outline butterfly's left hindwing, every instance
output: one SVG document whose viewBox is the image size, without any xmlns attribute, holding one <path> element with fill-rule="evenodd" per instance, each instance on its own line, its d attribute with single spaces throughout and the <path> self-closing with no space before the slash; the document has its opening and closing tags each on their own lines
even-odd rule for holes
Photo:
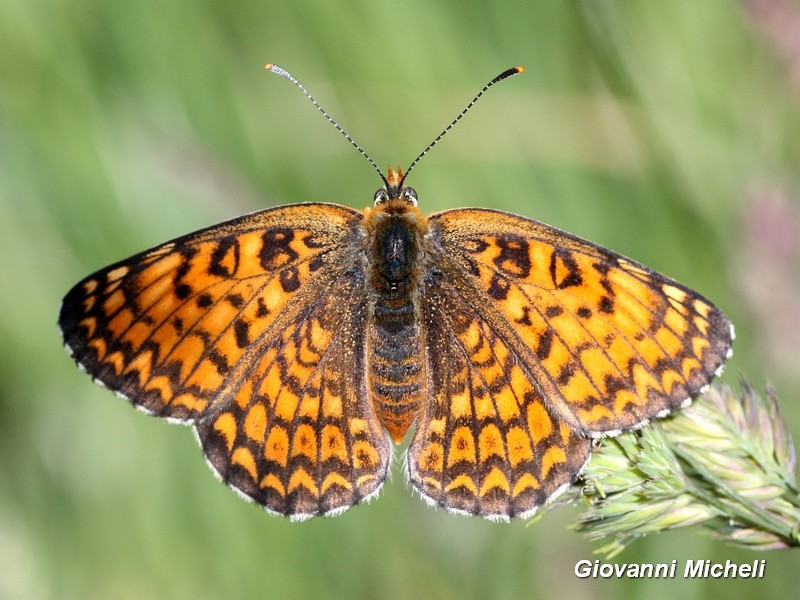
<svg viewBox="0 0 800 600">
<path fill-rule="evenodd" d="M 440 277 L 432 277 L 423 290 L 422 310 L 426 342 L 427 397 L 406 459 L 410 481 L 429 503 L 467 514 L 475 514 L 494 520 L 528 516 L 565 489 L 589 458 L 591 441 L 578 435 L 553 413 L 535 383 L 520 364 L 511 346 L 503 340 L 475 306 L 471 306 L 452 284 Z"/>
<path fill-rule="evenodd" d="M 194 423 L 209 462 L 224 480 L 270 510 L 297 517 L 336 512 L 374 493 L 385 478 L 389 454 L 388 442 L 368 402 L 362 376 L 346 377 L 357 364 L 363 369 L 365 308 L 362 269 L 353 251 L 362 232 L 360 213 L 345 207 L 309 203 L 266 210 L 174 240 L 95 273 L 74 287 L 64 299 L 59 321 L 66 345 L 78 363 L 97 381 L 124 396 L 146 412 L 177 421 Z"/>
<path fill-rule="evenodd" d="M 613 252 L 537 222 L 498 211 L 459 208 L 430 216 L 430 240 L 439 255 L 439 266 L 453 277 L 453 282 L 468 305 L 475 307 L 510 351 L 554 414 L 578 433 L 589 436 L 608 435 L 640 426 L 650 418 L 665 415 L 701 391 L 719 371 L 730 352 L 733 330 L 726 316 L 702 296 L 674 281 Z"/>
</svg>

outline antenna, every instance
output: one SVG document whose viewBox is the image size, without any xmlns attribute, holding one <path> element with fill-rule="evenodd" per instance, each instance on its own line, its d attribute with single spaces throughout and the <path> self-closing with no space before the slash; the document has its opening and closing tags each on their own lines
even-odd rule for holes
<svg viewBox="0 0 800 600">
<path fill-rule="evenodd" d="M 326 112 L 300 82 L 290 73 L 276 64 L 268 63 L 264 67 L 269 71 L 283 77 L 293 83 L 312 103 L 319 111 L 356 149 L 360 154 L 364 156 L 378 173 L 388 189 L 389 183 L 381 170 L 375 162 L 347 132 Z"/>
<path fill-rule="evenodd" d="M 417 163 L 454 127 L 477 102 L 487 90 L 497 83 L 514 75 L 524 72 L 525 68 L 522 66 L 517 66 L 506 70 L 495 77 L 486 84 L 457 116 L 410 164 L 397 187 L 402 188 L 404 182 L 408 175 Z"/>
<path fill-rule="evenodd" d="M 465 115 L 477 102 L 486 91 L 497 83 L 514 75 L 524 72 L 524 67 L 517 66 L 506 70 L 495 77 L 486 84 L 446 128 L 413 160 L 396 186 L 398 190 L 402 188 L 407 176 L 416 165 Z M 379 174 L 387 189 L 389 189 L 390 185 L 383 173 L 373 159 L 350 136 L 319 104 L 300 82 L 290 73 L 278 65 L 271 63 L 267 63 L 264 68 L 290 81 L 306 96 L 319 111 L 350 143 L 360 154 L 364 156 Z"/>
</svg>

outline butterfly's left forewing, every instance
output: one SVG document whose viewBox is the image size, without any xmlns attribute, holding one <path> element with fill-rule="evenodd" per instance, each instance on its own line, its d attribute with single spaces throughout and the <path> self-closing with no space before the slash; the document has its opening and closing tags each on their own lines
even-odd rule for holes
<svg viewBox="0 0 800 600">
<path fill-rule="evenodd" d="M 532 220 L 496 211 L 481 209 L 458 209 L 435 214 L 430 219 L 430 241 L 440 253 L 440 262 L 467 303 L 480 311 L 494 333 L 502 340 L 555 415 L 580 434 L 588 436 L 609 435 L 639 427 L 650 418 L 665 415 L 699 393 L 720 370 L 730 351 L 733 334 L 730 322 L 721 311 L 697 293 L 668 278 L 615 253 Z"/>
</svg>

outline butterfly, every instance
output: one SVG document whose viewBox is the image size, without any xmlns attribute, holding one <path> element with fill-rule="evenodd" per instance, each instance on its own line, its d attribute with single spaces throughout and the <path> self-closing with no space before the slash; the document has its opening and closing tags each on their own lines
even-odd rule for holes
<svg viewBox="0 0 800 600">
<path fill-rule="evenodd" d="M 337 514 L 376 495 L 387 476 L 394 446 L 413 431 L 404 462 L 411 485 L 430 505 L 494 520 L 528 516 L 566 490 L 591 456 L 592 439 L 632 430 L 687 404 L 720 372 L 731 351 L 733 329 L 728 317 L 700 294 L 617 253 L 528 218 L 494 210 L 474 208 L 447 210 L 426 216 L 419 210 L 416 190 L 405 184 L 407 173 L 389 168 L 372 206 L 361 211 L 334 204 L 310 203 L 270 208 L 183 236 L 111 265 L 83 279 L 65 296 L 58 320 L 67 349 L 96 382 L 116 392 L 145 413 L 192 426 L 213 473 L 246 499 L 294 520 Z M 266 67 L 293 81 L 332 122 L 294 77 L 273 64 Z M 522 70 L 508 70 L 486 85 L 467 108 L 492 84 Z M 465 113 L 466 108 L 428 149 Z"/>
</svg>

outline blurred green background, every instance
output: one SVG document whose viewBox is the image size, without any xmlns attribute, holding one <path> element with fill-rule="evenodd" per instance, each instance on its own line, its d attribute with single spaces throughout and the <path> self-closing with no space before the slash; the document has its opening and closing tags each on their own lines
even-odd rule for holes
<svg viewBox="0 0 800 600">
<path fill-rule="evenodd" d="M 369 204 L 380 182 L 371 168 L 288 82 L 263 71 L 263 62 L 275 62 L 291 70 L 379 164 L 408 164 L 488 79 L 511 65 L 524 64 L 528 72 L 498 86 L 415 170 L 411 181 L 426 211 L 478 205 L 522 213 L 609 246 L 697 288 L 729 313 L 737 325 L 736 352 L 724 379 L 748 375 L 758 387 L 775 382 L 794 436 L 800 437 L 800 318 L 800 180 L 800 50 L 797 44 L 800 6 L 789 0 L 568 1 L 388 1 L 8 0 L 0 4 L 0 485 L 0 597 L 5 598 L 649 598 L 783 598 L 800 586 L 797 552 L 756 553 L 733 549 L 688 530 L 637 541 L 616 560 L 648 563 L 690 559 L 768 560 L 765 580 L 577 580 L 572 568 L 597 548 L 566 528 L 577 512 L 568 508 L 552 512 L 534 526 L 494 524 L 431 510 L 412 494 L 398 467 L 378 500 L 337 517 L 292 525 L 241 501 L 211 476 L 189 431 L 141 415 L 81 374 L 63 350 L 55 325 L 60 298 L 77 280 L 95 269 L 183 233 L 263 207 L 302 201 L 333 201 L 360 208 Z"/>
</svg>

